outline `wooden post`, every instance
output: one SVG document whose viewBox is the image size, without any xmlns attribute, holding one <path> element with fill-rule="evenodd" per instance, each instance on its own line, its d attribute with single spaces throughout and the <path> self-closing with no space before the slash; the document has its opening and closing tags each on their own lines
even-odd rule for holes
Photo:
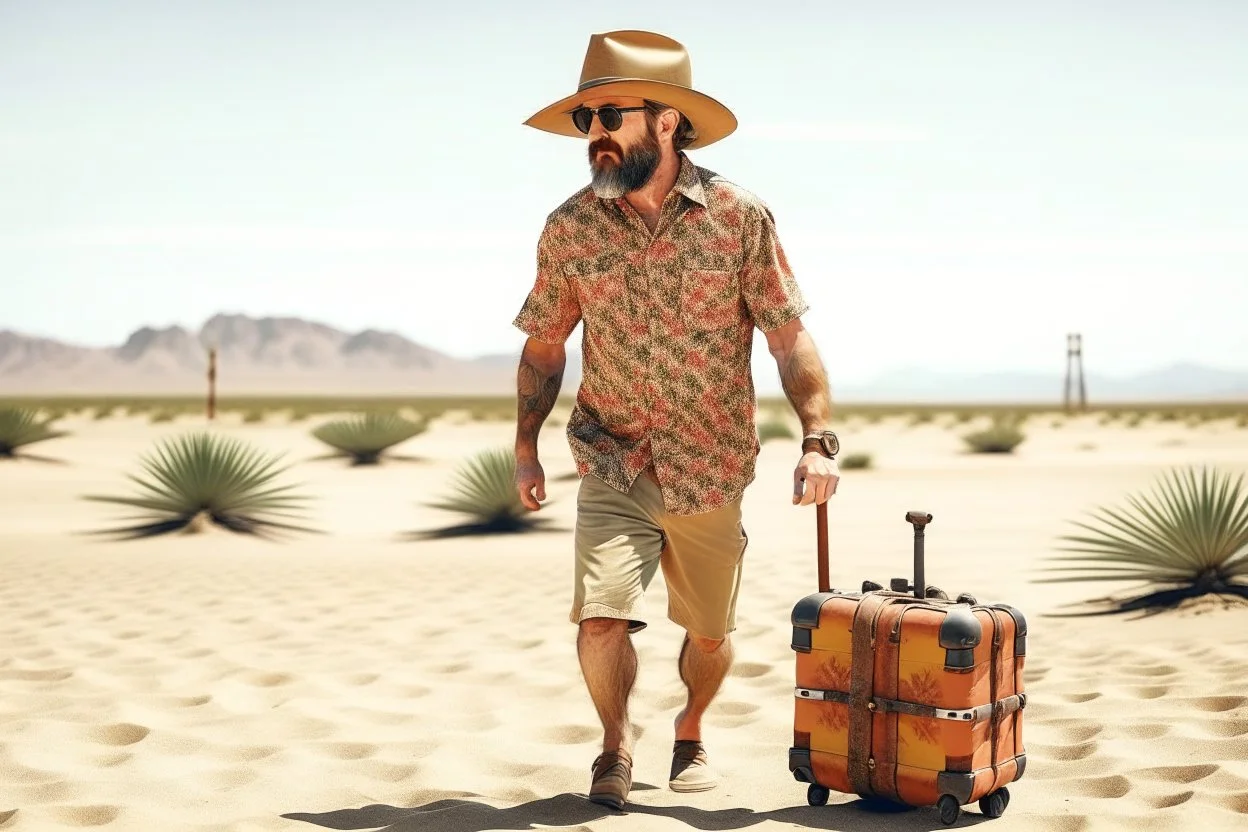
<svg viewBox="0 0 1248 832">
<path fill-rule="evenodd" d="M 208 355 L 208 392 L 206 409 L 208 421 L 213 421 L 215 417 L 216 391 L 217 359 L 216 348 L 210 348 Z"/>
<path fill-rule="evenodd" d="M 1067 353 L 1066 372 L 1064 386 L 1064 404 L 1066 412 L 1070 413 L 1074 407 L 1076 376 L 1077 380 L 1078 410 L 1085 413 L 1087 406 L 1086 384 L 1083 370 L 1081 334 L 1073 333 L 1067 335 Z"/>
</svg>

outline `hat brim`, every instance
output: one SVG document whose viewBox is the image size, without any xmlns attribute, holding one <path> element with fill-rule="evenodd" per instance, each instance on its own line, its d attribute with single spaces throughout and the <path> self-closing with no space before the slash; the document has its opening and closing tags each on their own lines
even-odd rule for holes
<svg viewBox="0 0 1248 832">
<path fill-rule="evenodd" d="M 644 98 L 660 102 L 681 111 L 696 129 L 698 136 L 688 147 L 693 149 L 707 146 L 731 134 L 737 128 L 737 119 L 727 107 L 712 97 L 683 86 L 645 79 L 615 79 L 603 83 L 587 87 L 540 110 L 523 123 L 528 126 L 559 135 L 577 138 L 586 138 L 572 123 L 570 113 L 587 100 L 614 96 Z"/>
</svg>

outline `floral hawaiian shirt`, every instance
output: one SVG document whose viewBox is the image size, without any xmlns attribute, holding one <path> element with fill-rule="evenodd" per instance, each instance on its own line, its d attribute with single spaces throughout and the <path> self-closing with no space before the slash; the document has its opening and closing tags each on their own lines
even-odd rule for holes
<svg viewBox="0 0 1248 832">
<path fill-rule="evenodd" d="M 680 171 L 653 233 L 625 199 L 599 199 L 587 185 L 550 214 L 538 242 L 536 280 L 513 324 L 543 343 L 563 343 L 582 320 L 582 380 L 566 432 L 580 476 L 593 475 L 626 494 L 638 474 L 652 464 L 668 513 L 695 514 L 719 508 L 739 498 L 754 478 L 759 444 L 755 421 L 756 404 L 751 371 L 753 327 L 768 332 L 794 319 L 808 310 L 779 242 L 771 212 L 757 196 L 690 161 L 682 151 Z"/>
</svg>

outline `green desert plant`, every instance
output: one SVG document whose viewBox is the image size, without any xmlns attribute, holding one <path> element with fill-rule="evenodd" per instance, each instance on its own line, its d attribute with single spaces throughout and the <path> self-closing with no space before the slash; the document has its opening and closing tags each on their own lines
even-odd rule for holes
<svg viewBox="0 0 1248 832">
<path fill-rule="evenodd" d="M 176 415 L 172 410 L 166 409 L 162 409 L 153 412 L 149 418 L 150 423 L 164 423 L 174 421 Z"/>
<path fill-rule="evenodd" d="M 325 423 L 312 431 L 313 436 L 333 448 L 341 455 L 347 456 L 357 465 L 377 464 L 382 454 L 391 448 L 426 431 L 427 422 L 408 420 L 394 413 L 367 412 Z"/>
<path fill-rule="evenodd" d="M 85 496 L 89 500 L 123 505 L 142 510 L 139 523 L 106 532 L 124 537 L 146 537 L 179 530 L 203 531 L 213 524 L 235 532 L 266 536 L 278 530 L 308 530 L 284 521 L 299 515 L 297 507 L 305 501 L 293 485 L 274 484 L 285 469 L 277 467 L 280 460 L 240 441 L 206 432 L 198 432 L 162 441 L 153 452 L 141 458 L 143 473 L 128 477 L 140 487 L 137 496 Z"/>
<path fill-rule="evenodd" d="M 869 469 L 872 465 L 872 456 L 867 453 L 855 453 L 844 456 L 838 463 L 838 467 L 843 470 Z"/>
<path fill-rule="evenodd" d="M 1091 513 L 1092 522 L 1073 521 L 1089 534 L 1064 535 L 1060 539 L 1069 544 L 1059 549 L 1074 554 L 1051 559 L 1063 563 L 1046 571 L 1070 573 L 1039 582 L 1104 581 L 1140 580 L 1159 588 L 1114 604 L 1110 612 L 1168 606 L 1189 598 L 1212 593 L 1248 597 L 1248 495 L 1241 476 L 1234 478 L 1215 469 L 1189 467 L 1169 471 L 1158 480 L 1151 495 L 1129 495 L 1126 508 L 1098 508 Z"/>
<path fill-rule="evenodd" d="M 41 419 L 37 411 L 25 408 L 1 408 L 0 413 L 0 458 L 14 458 L 18 449 L 42 441 L 65 436 L 65 432 L 52 428 L 52 419 Z"/>
<path fill-rule="evenodd" d="M 759 423 L 757 429 L 760 443 L 764 444 L 772 440 L 785 439 L 796 439 L 796 434 L 789 423 L 780 417 L 774 415 Z"/>
<path fill-rule="evenodd" d="M 1025 438 L 1025 434 L 1019 429 L 1019 420 L 1000 416 L 994 418 L 993 423 L 986 429 L 965 435 L 963 439 L 973 453 L 1011 453 Z"/>
<path fill-rule="evenodd" d="M 516 462 L 514 451 L 504 448 L 483 450 L 469 459 L 457 470 L 450 494 L 437 502 L 429 503 L 430 507 L 466 515 L 472 519 L 464 524 L 449 527 L 426 535 L 432 537 L 444 537 L 474 534 L 513 533 L 532 530 L 545 521 L 525 508 L 521 501 L 515 482 Z"/>
<path fill-rule="evenodd" d="M 261 409 L 252 409 L 244 412 L 242 419 L 243 423 L 251 424 L 263 422 L 265 418 L 265 411 Z"/>
</svg>

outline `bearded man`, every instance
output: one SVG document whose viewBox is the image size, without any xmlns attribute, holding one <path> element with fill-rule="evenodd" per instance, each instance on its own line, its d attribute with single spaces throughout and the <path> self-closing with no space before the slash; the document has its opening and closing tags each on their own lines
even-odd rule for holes
<svg viewBox="0 0 1248 832">
<path fill-rule="evenodd" d="M 742 521 L 742 494 L 754 478 L 759 445 L 751 367 L 753 328 L 761 329 L 778 366 L 784 390 L 803 426 L 802 452 L 794 473 L 792 504 L 824 503 L 835 491 L 839 477 L 826 374 L 815 346 L 799 317 L 809 310 L 781 248 L 770 209 L 754 194 L 691 162 L 684 151 L 708 145 L 734 132 L 737 120 L 723 104 L 692 88 L 689 56 L 681 43 L 660 34 L 630 30 L 591 35 L 577 91 L 534 114 L 524 124 L 559 135 L 587 138 L 592 181 L 549 214 L 537 245 L 537 277 L 514 322 L 528 337 L 518 367 L 517 489 L 527 509 L 537 511 L 545 497 L 545 477 L 537 452 L 539 430 L 557 400 L 565 367 L 565 341 L 582 321 L 583 378 L 566 432 L 580 477 L 574 540 L 574 588 L 570 620 L 578 626 L 578 662 L 604 730 L 602 751 L 592 763 L 589 799 L 620 810 L 631 788 L 634 738 L 627 710 L 638 663 L 631 636 L 646 627 L 645 591 L 661 566 L 668 592 L 667 617 L 686 631 L 677 662 L 688 700 L 675 719 L 669 788 L 683 792 L 713 789 L 718 781 L 702 741 L 702 719 L 732 664 L 731 642 L 747 538 Z"/>
</svg>

